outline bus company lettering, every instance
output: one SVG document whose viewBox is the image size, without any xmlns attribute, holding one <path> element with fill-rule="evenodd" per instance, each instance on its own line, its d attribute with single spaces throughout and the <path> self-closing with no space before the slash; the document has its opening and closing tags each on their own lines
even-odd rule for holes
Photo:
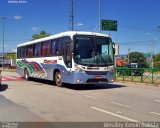
<svg viewBox="0 0 160 128">
<path fill-rule="evenodd" d="M 57 64 L 57 60 L 44 60 L 44 62 L 42 63 L 47 64 Z"/>
</svg>

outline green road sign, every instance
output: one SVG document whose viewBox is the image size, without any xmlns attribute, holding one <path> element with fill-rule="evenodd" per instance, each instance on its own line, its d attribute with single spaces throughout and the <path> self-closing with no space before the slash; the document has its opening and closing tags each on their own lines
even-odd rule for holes
<svg viewBox="0 0 160 128">
<path fill-rule="evenodd" d="M 115 31 L 117 31 L 117 21 L 113 20 L 101 20 L 101 30 Z"/>
<path fill-rule="evenodd" d="M 16 53 L 7 53 L 6 56 L 7 59 L 16 59 Z"/>
</svg>

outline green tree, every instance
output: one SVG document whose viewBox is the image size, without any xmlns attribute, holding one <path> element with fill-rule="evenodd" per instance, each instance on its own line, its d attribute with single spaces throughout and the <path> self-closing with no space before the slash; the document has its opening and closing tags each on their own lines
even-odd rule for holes
<svg viewBox="0 0 160 128">
<path fill-rule="evenodd" d="M 143 55 L 143 53 L 137 52 L 131 52 L 130 54 L 129 52 L 129 57 L 130 63 L 146 63 L 146 59 Z"/>
<path fill-rule="evenodd" d="M 156 55 L 155 55 L 153 59 L 154 59 L 154 62 L 160 61 L 160 53 Z"/>
<path fill-rule="evenodd" d="M 153 57 L 154 61 L 154 67 L 160 68 L 160 53 L 158 54 Z"/>
<path fill-rule="evenodd" d="M 46 37 L 50 36 L 50 34 L 48 34 L 44 31 L 42 31 L 38 34 L 34 34 L 32 37 L 32 40 L 34 40 Z"/>
</svg>

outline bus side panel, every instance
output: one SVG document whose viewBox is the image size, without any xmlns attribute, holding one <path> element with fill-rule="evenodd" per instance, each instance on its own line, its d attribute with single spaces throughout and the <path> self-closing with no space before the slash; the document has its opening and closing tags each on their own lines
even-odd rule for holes
<svg viewBox="0 0 160 128">
<path fill-rule="evenodd" d="M 21 67 L 16 66 L 17 73 L 22 76 L 24 76 L 24 68 L 19 68 Z"/>
<path fill-rule="evenodd" d="M 44 79 L 45 79 L 49 80 L 54 81 L 54 73 L 56 70 L 61 72 L 62 75 L 64 71 L 65 73 L 66 71 L 66 70 L 64 66 L 59 64 L 42 64 L 43 67 L 47 75 Z"/>
</svg>

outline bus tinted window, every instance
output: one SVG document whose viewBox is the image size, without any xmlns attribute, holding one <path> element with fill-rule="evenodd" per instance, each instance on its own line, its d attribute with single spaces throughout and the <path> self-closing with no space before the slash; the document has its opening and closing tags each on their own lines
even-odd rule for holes
<svg viewBox="0 0 160 128">
<path fill-rule="evenodd" d="M 29 58 L 33 57 L 33 52 L 34 48 L 33 45 L 29 45 L 28 47 L 27 45 L 27 57 Z"/>
<path fill-rule="evenodd" d="M 20 49 L 22 48 L 18 47 L 17 52 L 17 58 L 20 58 Z"/>
<path fill-rule="evenodd" d="M 26 47 L 22 47 L 20 50 L 20 58 L 25 58 L 26 56 Z"/>
<path fill-rule="evenodd" d="M 56 56 L 61 55 L 61 45 L 59 39 L 54 39 L 56 40 L 52 40 L 51 43 L 51 54 L 52 56 Z"/>
<path fill-rule="evenodd" d="M 45 41 L 47 42 L 43 42 L 42 45 L 42 56 L 50 56 L 51 42 L 49 41 Z"/>
<path fill-rule="evenodd" d="M 41 43 L 39 43 L 35 44 L 35 46 L 34 57 L 40 57 L 41 55 Z"/>
</svg>

